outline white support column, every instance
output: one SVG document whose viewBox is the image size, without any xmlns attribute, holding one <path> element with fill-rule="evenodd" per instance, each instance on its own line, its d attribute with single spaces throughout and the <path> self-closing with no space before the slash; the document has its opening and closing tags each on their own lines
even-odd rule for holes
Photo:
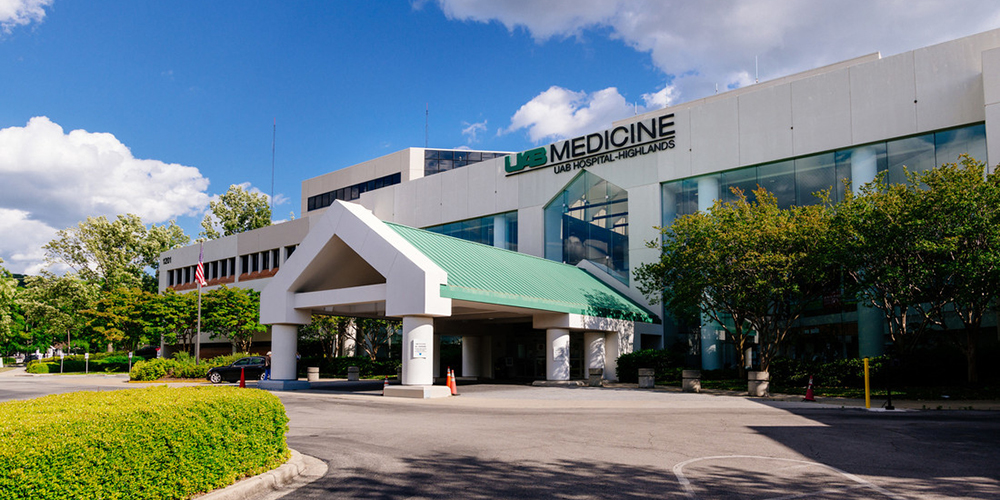
<svg viewBox="0 0 1000 500">
<path fill-rule="evenodd" d="M 584 375 L 589 377 L 589 369 L 605 369 L 605 334 L 602 332 L 584 332 L 585 366 L 588 370 Z"/>
<path fill-rule="evenodd" d="M 345 326 L 345 338 L 343 342 L 343 355 L 346 357 L 352 357 L 356 355 L 356 334 L 357 330 L 356 323 L 352 320 Z"/>
<path fill-rule="evenodd" d="M 435 333 L 433 336 L 433 358 L 434 360 L 432 370 L 432 375 L 435 379 L 445 377 L 441 373 L 442 368 L 441 367 L 441 336 Z"/>
<path fill-rule="evenodd" d="M 298 330 L 297 325 L 279 324 L 271 325 L 272 342 L 271 353 L 271 379 L 276 380 L 297 380 L 296 371 L 296 359 L 295 354 L 297 350 L 297 338 Z"/>
<path fill-rule="evenodd" d="M 482 376 L 482 365 L 481 361 L 482 341 L 482 337 L 470 336 L 462 336 L 462 369 L 461 373 L 463 377 L 477 377 Z"/>
<path fill-rule="evenodd" d="M 270 380 L 263 380 L 258 383 L 259 388 L 267 390 L 287 390 L 308 389 L 311 385 L 306 381 L 298 381 L 297 376 L 297 362 L 296 357 L 297 347 L 298 325 L 290 324 L 272 324 L 271 329 L 271 371 Z"/>
<path fill-rule="evenodd" d="M 416 316 L 404 316 L 402 322 L 402 385 L 433 385 L 435 359 L 433 318 Z"/>
<path fill-rule="evenodd" d="M 618 332 L 608 333 L 604 335 L 604 379 L 614 381 L 618 380 L 617 373 L 617 359 L 621 354 L 621 350 Z"/>
<path fill-rule="evenodd" d="M 569 329 L 551 328 L 546 330 L 546 357 L 547 379 L 553 381 L 562 381 L 570 379 L 570 340 Z"/>
</svg>

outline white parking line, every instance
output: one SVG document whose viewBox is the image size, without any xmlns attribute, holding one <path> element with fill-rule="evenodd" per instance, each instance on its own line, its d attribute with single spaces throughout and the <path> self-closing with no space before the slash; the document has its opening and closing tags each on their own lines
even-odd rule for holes
<svg viewBox="0 0 1000 500">
<path fill-rule="evenodd" d="M 683 473 L 684 466 L 701 461 L 715 460 L 738 459 L 770 460 L 794 463 L 801 467 L 808 466 L 814 466 L 821 467 L 839 474 L 858 484 L 852 487 L 817 491 L 805 494 L 798 494 L 771 498 L 766 500 L 788 500 L 807 497 L 820 493 L 834 493 L 859 488 L 868 488 L 894 500 L 906 500 L 905 498 L 894 494 L 889 491 L 855 475 L 825 464 L 792 459 L 745 455 L 728 455 L 724 456 L 714 456 L 691 459 L 677 464 L 672 468 L 673 472 L 688 498 L 695 500 L 698 498 L 689 479 Z"/>
</svg>

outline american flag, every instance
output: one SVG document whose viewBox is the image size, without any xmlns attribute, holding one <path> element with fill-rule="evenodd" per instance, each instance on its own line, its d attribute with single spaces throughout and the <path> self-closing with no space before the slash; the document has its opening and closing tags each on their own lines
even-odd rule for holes
<svg viewBox="0 0 1000 500">
<path fill-rule="evenodd" d="M 197 265 L 195 276 L 196 281 L 199 286 L 208 286 L 204 276 L 203 255 L 203 243 L 200 247 L 199 256 L 199 261 Z"/>
</svg>

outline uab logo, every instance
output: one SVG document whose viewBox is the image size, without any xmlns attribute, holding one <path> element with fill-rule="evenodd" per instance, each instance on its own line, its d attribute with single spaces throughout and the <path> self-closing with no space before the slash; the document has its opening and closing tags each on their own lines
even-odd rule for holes
<svg viewBox="0 0 1000 500">
<path fill-rule="evenodd" d="M 545 147 L 538 148 L 522 152 L 515 155 L 509 155 L 505 157 L 505 171 L 509 173 L 517 172 L 527 168 L 533 168 L 541 166 L 548 162 L 547 155 L 547 151 Z M 515 164 L 511 163 L 511 158 L 515 158 Z"/>
</svg>

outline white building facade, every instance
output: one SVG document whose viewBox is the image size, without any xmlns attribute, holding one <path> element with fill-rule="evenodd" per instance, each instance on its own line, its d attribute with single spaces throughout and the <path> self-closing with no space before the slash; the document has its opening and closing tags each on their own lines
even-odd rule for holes
<svg viewBox="0 0 1000 500">
<path fill-rule="evenodd" d="M 748 191 L 760 185 L 775 193 L 783 206 L 815 203 L 812 192 L 832 187 L 835 198 L 843 197 L 843 178 L 856 188 L 885 170 L 890 182 L 902 181 L 903 166 L 912 171 L 956 161 L 963 152 L 988 163 L 1000 161 L 1000 29 L 884 58 L 876 53 L 614 122 L 613 127 L 515 154 L 412 148 L 302 181 L 302 219 L 208 242 L 203 249 L 209 286 L 225 283 L 262 290 L 280 277 L 288 259 L 340 201 L 364 207 L 374 219 L 426 230 L 579 267 L 658 318 L 630 326 L 628 341 L 615 346 L 615 351 L 683 345 L 708 369 L 721 368 L 733 359 L 714 324 L 677 325 L 642 298 L 630 273 L 640 264 L 658 260 L 657 250 L 646 247 L 675 216 L 705 209 L 736 186 Z M 476 361 L 478 377 L 514 376 L 551 379 L 552 344 L 544 324 L 524 311 L 519 321 L 480 319 L 475 328 L 490 332 L 489 338 L 469 335 L 462 354 Z M 833 297 L 803 320 L 795 355 L 828 351 L 840 356 L 875 355 L 884 345 L 880 315 L 869 310 L 845 307 L 839 297 Z M 192 289 L 199 248 L 191 245 L 161 255 L 160 288 Z M 567 325 L 571 378 L 586 377 L 584 370 L 591 365 L 589 329 Z M 450 323 L 448 333 L 466 337 Z M 353 249 L 366 262 L 366 253 Z M 326 229 L 333 239 L 337 229 Z"/>
</svg>

